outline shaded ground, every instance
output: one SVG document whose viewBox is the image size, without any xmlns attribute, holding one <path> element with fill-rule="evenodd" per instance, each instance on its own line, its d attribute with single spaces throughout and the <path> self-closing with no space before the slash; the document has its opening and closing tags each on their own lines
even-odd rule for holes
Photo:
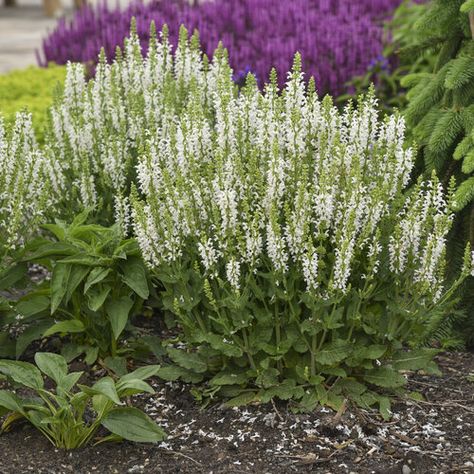
<svg viewBox="0 0 474 474">
<path fill-rule="evenodd" d="M 286 405 L 251 406 L 237 410 L 215 406 L 203 411 L 189 393 L 189 387 L 181 384 L 154 382 L 157 394 L 140 397 L 137 401 L 149 414 L 166 428 L 169 438 L 166 442 L 151 446 L 125 443 L 92 447 L 72 452 L 57 451 L 26 424 L 0 437 L 0 473 L 7 473 L 186 473 L 301 473 L 310 472 L 333 473 L 474 473 L 474 383 L 469 375 L 474 375 L 474 353 L 459 353 L 442 356 L 438 360 L 444 377 L 410 375 L 410 389 L 423 393 L 425 401 L 400 400 L 393 406 L 394 416 L 390 423 L 383 423 L 376 414 L 350 407 L 340 418 L 329 410 L 322 408 L 308 415 L 293 415 Z"/>
</svg>

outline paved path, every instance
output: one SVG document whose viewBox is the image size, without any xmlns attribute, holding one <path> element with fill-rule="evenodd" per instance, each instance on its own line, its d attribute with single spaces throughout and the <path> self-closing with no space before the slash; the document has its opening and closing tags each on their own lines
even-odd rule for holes
<svg viewBox="0 0 474 474">
<path fill-rule="evenodd" d="M 56 20 L 45 16 L 41 4 L 40 0 L 31 0 L 27 3 L 19 1 L 17 6 L 13 7 L 3 7 L 3 0 L 0 0 L 1 5 L 0 8 L 0 73 L 4 73 L 14 69 L 18 69 L 37 64 L 35 50 L 40 48 L 42 39 L 54 26 Z M 70 13 L 72 2 L 63 0 L 63 5 Z"/>
</svg>

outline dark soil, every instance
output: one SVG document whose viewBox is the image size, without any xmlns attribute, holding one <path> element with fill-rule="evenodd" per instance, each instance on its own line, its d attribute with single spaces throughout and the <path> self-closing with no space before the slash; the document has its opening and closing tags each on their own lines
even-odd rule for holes
<svg viewBox="0 0 474 474">
<path fill-rule="evenodd" d="M 444 377 L 415 374 L 409 375 L 409 389 L 424 394 L 424 401 L 398 400 L 393 406 L 394 417 L 390 422 L 383 422 L 376 413 L 349 407 L 341 416 L 321 407 L 311 414 L 292 414 L 286 405 L 257 405 L 236 409 L 213 406 L 204 410 L 193 400 L 188 387 L 182 384 L 155 382 L 156 394 L 140 397 L 135 401 L 170 434 L 168 440 L 158 445 L 106 444 L 70 452 L 58 451 L 28 425 L 18 426 L 15 430 L 0 437 L 0 473 L 7 473 L 222 473 L 356 473 L 474 473 L 474 353 L 454 353 L 437 358 Z"/>
</svg>

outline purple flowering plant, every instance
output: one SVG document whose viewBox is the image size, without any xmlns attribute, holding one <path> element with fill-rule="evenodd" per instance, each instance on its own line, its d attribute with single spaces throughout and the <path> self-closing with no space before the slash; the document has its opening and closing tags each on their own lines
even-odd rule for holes
<svg viewBox="0 0 474 474">
<path fill-rule="evenodd" d="M 154 21 L 159 31 L 165 23 L 169 26 L 171 43 L 176 46 L 180 24 L 184 24 L 189 31 L 198 30 L 203 51 L 210 56 L 221 40 L 228 51 L 236 82 L 242 83 L 249 70 L 259 78 L 266 78 L 274 66 L 282 79 L 290 66 L 296 50 L 302 54 L 304 70 L 308 76 L 314 76 L 320 92 L 336 95 L 346 91 L 346 82 L 355 76 L 364 74 L 369 66 L 381 55 L 383 48 L 383 22 L 399 4 L 401 0 L 296 0 L 291 1 L 259 0 L 221 0 L 205 1 L 193 6 L 183 0 L 155 0 L 150 3 L 134 2 L 125 9 L 111 8 L 104 3 L 95 8 L 88 6 L 76 13 L 72 20 L 61 19 L 54 30 L 43 42 L 42 53 L 38 59 L 43 66 L 52 61 L 61 64 L 73 61 L 94 65 L 102 46 L 108 58 L 114 58 L 117 46 L 121 47 L 130 29 L 131 18 L 136 17 L 137 29 L 144 52 L 148 46 L 150 21 Z"/>
</svg>

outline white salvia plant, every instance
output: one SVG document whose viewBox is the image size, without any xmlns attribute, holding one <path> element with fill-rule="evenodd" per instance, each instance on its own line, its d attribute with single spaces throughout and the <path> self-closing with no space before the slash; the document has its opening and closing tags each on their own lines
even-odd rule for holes
<svg viewBox="0 0 474 474">
<path fill-rule="evenodd" d="M 144 258 L 164 287 L 164 307 L 175 314 L 185 332 L 187 342 L 196 344 L 205 359 L 218 354 L 227 359 L 213 383 L 219 385 L 233 384 L 226 371 L 231 365 L 239 374 L 238 383 L 250 381 L 262 390 L 278 386 L 282 397 L 306 398 L 309 394 L 299 390 L 300 384 L 320 385 L 323 380 L 333 382 L 358 367 L 357 373 L 371 383 L 389 387 L 400 386 L 400 376 L 387 366 L 379 368 L 372 361 L 394 356 L 404 343 L 416 345 L 426 336 L 423 329 L 434 311 L 448 306 L 455 290 L 471 271 L 469 263 L 453 285 L 445 281 L 446 237 L 453 221 L 451 191 L 445 192 L 435 176 L 407 191 L 415 155 L 404 143 L 405 123 L 399 115 L 380 120 L 374 92 L 339 113 L 329 97 L 319 99 L 312 80 L 306 87 L 298 54 L 284 90 L 279 92 L 275 72 L 262 92 L 251 74 L 242 90 L 236 91 L 224 49 L 217 50 L 210 64 L 181 36 L 173 75 L 162 88 L 180 91 L 173 105 L 163 105 L 165 118 L 142 143 L 136 168 L 138 186 L 132 197 L 133 226 Z M 380 371 L 386 375 L 387 382 L 376 377 Z"/>
<path fill-rule="evenodd" d="M 46 214 L 55 203 L 55 198 L 63 185 L 61 174 L 57 174 L 57 166 L 48 150 L 40 150 L 35 141 L 31 115 L 26 112 L 18 112 L 10 131 L 6 131 L 3 120 L 0 116 L 0 268 L 6 257 L 19 248 L 37 231 L 39 223 L 44 221 Z"/>
</svg>

